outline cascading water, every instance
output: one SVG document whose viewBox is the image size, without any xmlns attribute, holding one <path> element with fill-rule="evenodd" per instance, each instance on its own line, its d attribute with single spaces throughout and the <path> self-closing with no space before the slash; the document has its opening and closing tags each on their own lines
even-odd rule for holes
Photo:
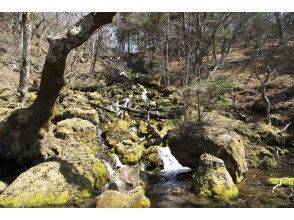
<svg viewBox="0 0 294 220">
<path fill-rule="evenodd" d="M 103 163 L 104 163 L 109 174 L 110 175 L 111 175 L 115 172 L 114 171 L 111 165 L 108 161 L 104 160 L 103 159 Z"/>
<path fill-rule="evenodd" d="M 178 179 L 184 176 L 188 173 L 190 173 L 191 169 L 187 167 L 183 167 L 176 159 L 171 153 L 169 147 L 158 147 L 158 154 L 160 158 L 163 162 L 163 170 L 161 170 L 159 174 L 160 176 L 160 180 L 157 182 L 161 184 L 166 183 L 172 183 Z"/>
<path fill-rule="evenodd" d="M 160 158 L 161 158 L 163 162 L 164 168 L 162 171 L 172 171 L 185 170 L 190 169 L 182 166 L 171 153 L 169 147 L 158 147 L 158 154 Z"/>
</svg>

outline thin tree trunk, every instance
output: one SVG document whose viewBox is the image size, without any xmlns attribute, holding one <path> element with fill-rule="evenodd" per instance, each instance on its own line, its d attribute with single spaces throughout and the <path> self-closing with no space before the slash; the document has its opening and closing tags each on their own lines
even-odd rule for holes
<svg viewBox="0 0 294 220">
<path fill-rule="evenodd" d="M 265 86 L 262 82 L 261 88 L 262 86 L 262 98 L 266 106 L 266 112 L 267 124 L 271 125 L 271 121 L 270 112 L 271 105 L 269 100 L 267 96 L 266 97 Z"/>
<path fill-rule="evenodd" d="M 28 82 L 30 71 L 30 56 L 31 36 L 31 28 L 30 13 L 26 12 L 22 13 L 22 48 L 21 69 L 19 83 L 18 92 L 20 101 L 24 106 L 26 103 L 26 98 L 28 87 Z"/>
<path fill-rule="evenodd" d="M 165 40 L 165 80 L 166 78 L 165 82 L 165 86 L 168 86 L 170 83 L 170 78 L 168 69 L 169 57 L 169 23 L 170 17 L 169 19 L 169 14 L 168 12 L 167 23 L 167 28 Z"/>
<path fill-rule="evenodd" d="M 46 124 L 52 113 L 53 108 L 60 91 L 63 87 L 65 83 L 64 77 L 64 73 L 67 56 L 71 50 L 83 44 L 99 27 L 112 22 L 112 19 L 115 13 L 91 13 L 82 18 L 75 24 L 64 32 L 61 33 L 49 39 L 49 47 L 42 73 L 40 87 L 36 98 L 33 104 L 27 108 L 18 110 L 12 114 L 4 123 L 7 123 L 0 126 L 0 158 L 13 158 L 17 157 L 19 162 L 22 162 L 22 159 L 26 158 L 31 159 L 39 153 L 36 143 L 36 137 L 39 130 L 41 128 Z M 6 136 L 11 134 L 13 139 L 17 138 L 19 139 L 15 141 L 20 143 L 20 150 L 14 149 L 13 151 L 6 141 L 10 139 Z M 1 129 L 4 127 L 5 127 L 10 129 Z M 19 133 L 19 135 L 15 135 L 15 133 Z"/>
<path fill-rule="evenodd" d="M 274 14 L 277 26 L 278 32 L 279 45 L 284 45 L 285 41 L 284 40 L 284 33 L 283 28 L 282 17 L 280 12 L 278 12 L 274 13 Z"/>
</svg>

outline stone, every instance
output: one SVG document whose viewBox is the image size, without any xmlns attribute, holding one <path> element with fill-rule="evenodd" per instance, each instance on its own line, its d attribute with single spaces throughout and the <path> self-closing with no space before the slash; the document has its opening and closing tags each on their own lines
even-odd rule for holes
<svg viewBox="0 0 294 220">
<path fill-rule="evenodd" d="M 172 153 L 183 166 L 187 166 L 193 169 L 197 169 L 200 156 L 204 153 L 208 153 L 216 156 L 224 161 L 226 167 L 233 179 L 236 183 L 240 182 L 243 178 L 248 169 L 246 160 L 245 159 L 245 151 L 243 142 L 240 136 L 236 133 L 218 126 L 202 126 L 192 123 L 186 123 L 169 133 L 168 145 L 170 148 Z"/>
<path fill-rule="evenodd" d="M 150 203 L 149 199 L 145 196 L 145 192 L 141 186 L 126 192 L 122 192 L 111 190 L 106 191 L 101 194 L 97 199 L 96 206 L 98 208 L 148 208 L 150 207 Z"/>
<path fill-rule="evenodd" d="M 238 190 L 231 177 L 225 166 L 224 161 L 218 158 L 208 154 L 204 154 L 200 156 L 199 167 L 193 175 L 193 186 L 196 193 L 201 196 L 206 197 L 212 198 L 221 201 L 226 201 L 237 197 L 238 193 Z"/>
<path fill-rule="evenodd" d="M 59 156 L 52 161 L 41 163 L 29 169 L 17 177 L 15 181 L 7 187 L 0 197 L 0 206 L 5 207 L 63 207 L 73 203 L 77 204 L 92 196 L 94 191 L 97 190 L 103 189 L 108 180 L 108 173 L 104 164 L 93 156 L 88 148 L 81 148 L 78 146 L 71 145 L 65 147 Z"/>
<path fill-rule="evenodd" d="M 85 110 L 77 108 L 69 108 L 64 111 L 60 112 L 54 116 L 55 117 L 51 120 L 54 122 L 55 121 L 61 121 L 67 119 L 74 118 L 78 118 L 89 121 L 90 122 L 95 125 L 97 125 L 99 122 L 99 117 L 97 111 L 93 109 L 91 110 Z"/>
<path fill-rule="evenodd" d="M 136 166 L 124 166 L 115 171 L 110 177 L 109 185 L 109 189 L 112 190 L 116 190 L 122 192 L 124 192 L 135 188 L 140 185 L 141 181 L 140 180 L 140 166 L 138 165 L 134 165 Z"/>
<path fill-rule="evenodd" d="M 66 139 L 73 139 L 77 141 L 79 143 L 90 143 L 95 141 L 96 135 L 96 126 L 89 122 L 89 121 L 78 118 L 70 118 L 72 119 L 68 119 L 58 122 L 54 131 L 55 135 L 57 138 Z"/>
<path fill-rule="evenodd" d="M 124 164 L 134 165 L 138 163 L 143 155 L 145 150 L 144 146 L 137 144 L 129 140 L 125 140 L 125 141 L 118 143 L 115 147 L 117 154 Z"/>
</svg>

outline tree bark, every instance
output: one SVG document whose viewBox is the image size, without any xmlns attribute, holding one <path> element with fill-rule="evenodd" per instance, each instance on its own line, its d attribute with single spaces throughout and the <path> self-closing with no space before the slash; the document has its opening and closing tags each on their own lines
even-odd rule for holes
<svg viewBox="0 0 294 220">
<path fill-rule="evenodd" d="M 19 86 L 17 90 L 17 91 L 19 95 L 19 99 L 23 106 L 26 104 L 26 96 L 28 88 L 27 86 L 30 72 L 30 57 L 31 37 L 31 31 L 32 33 L 31 24 L 30 13 L 25 11 L 22 15 L 21 23 L 22 27 L 22 35 L 21 33 L 22 39 L 22 44 L 21 46 L 22 50 L 21 65 L 21 69 L 19 81 Z"/>
<path fill-rule="evenodd" d="M 27 108 L 22 109 L 12 113 L 10 117 L 0 127 L 0 158 L 12 158 L 17 157 L 19 162 L 26 158 L 30 159 L 38 153 L 36 138 L 38 132 L 47 122 L 50 117 L 56 100 L 65 83 L 64 77 L 64 73 L 67 56 L 71 50 L 82 45 L 99 27 L 112 22 L 115 13 L 91 13 L 83 17 L 75 24 L 64 32 L 60 33 L 54 37 L 49 38 L 49 47 L 42 73 L 40 87 L 36 98 L 33 104 Z M 19 134 L 14 136 L 20 138 L 18 139 L 20 150 L 12 150 L 13 154 L 6 151 L 9 147 L 5 141 L 16 137 L 6 138 L 4 133 L 8 134 L 18 132 Z"/>
<path fill-rule="evenodd" d="M 274 14 L 275 18 L 278 31 L 278 35 L 279 43 L 280 47 L 282 44 L 283 46 L 285 42 L 284 40 L 284 36 L 283 25 L 282 16 L 280 12 L 275 12 Z"/>
</svg>

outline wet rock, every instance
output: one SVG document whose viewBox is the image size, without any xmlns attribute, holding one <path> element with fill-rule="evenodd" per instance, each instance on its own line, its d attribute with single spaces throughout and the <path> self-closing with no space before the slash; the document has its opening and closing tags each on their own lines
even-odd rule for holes
<svg viewBox="0 0 294 220">
<path fill-rule="evenodd" d="M 110 177 L 109 185 L 109 189 L 112 190 L 116 190 L 122 192 L 124 192 L 133 189 L 138 186 L 140 185 L 140 176 L 139 178 L 140 172 L 140 166 L 138 165 L 134 166 L 124 166 L 115 171 Z"/>
<path fill-rule="evenodd" d="M 69 139 L 71 138 L 75 140 L 80 143 L 89 143 L 94 142 L 94 141 L 96 137 L 96 126 L 89 122 L 89 121 L 78 118 L 70 118 L 72 119 L 68 119 L 58 122 L 54 131 L 56 137 L 63 139 Z"/>
<path fill-rule="evenodd" d="M 99 208 L 148 208 L 150 207 L 150 203 L 149 199 L 145 196 L 145 193 L 141 186 L 138 187 L 132 190 L 126 192 L 122 192 L 111 190 L 107 191 L 103 193 L 97 198 L 96 207 Z"/>
<path fill-rule="evenodd" d="M 183 166 L 187 166 L 193 169 L 197 169 L 199 162 L 200 156 L 204 153 L 208 153 L 216 156 L 224 161 L 227 168 L 230 174 L 235 182 L 240 182 L 244 177 L 244 175 L 247 171 L 247 164 L 245 159 L 245 155 L 244 146 L 241 137 L 236 133 L 217 126 L 199 126 L 196 124 L 191 123 L 187 123 L 182 126 L 171 132 L 169 136 L 168 144 L 170 148 L 172 153 Z"/>
<path fill-rule="evenodd" d="M 159 155 L 158 148 L 156 146 L 152 146 L 147 149 L 145 154 L 144 157 L 144 161 L 146 166 L 146 170 L 154 170 L 158 171 L 163 169 L 163 162 Z"/>
<path fill-rule="evenodd" d="M 4 191 L 7 186 L 4 182 L 0 181 L 0 195 L 3 191 L 4 193 Z"/>
<path fill-rule="evenodd" d="M 99 122 L 99 117 L 97 111 L 93 109 L 91 110 L 84 110 L 77 108 L 69 108 L 64 111 L 57 113 L 52 120 L 53 122 L 57 121 L 56 122 L 71 118 L 78 118 L 89 121 L 90 122 L 95 125 L 97 125 Z"/>
<path fill-rule="evenodd" d="M 218 158 L 208 154 L 204 154 L 200 156 L 199 167 L 193 175 L 193 185 L 195 190 L 197 194 L 204 197 L 208 197 L 223 201 L 227 201 L 227 200 L 235 198 L 238 194 L 238 190 L 225 166 L 224 161 Z"/>
</svg>

